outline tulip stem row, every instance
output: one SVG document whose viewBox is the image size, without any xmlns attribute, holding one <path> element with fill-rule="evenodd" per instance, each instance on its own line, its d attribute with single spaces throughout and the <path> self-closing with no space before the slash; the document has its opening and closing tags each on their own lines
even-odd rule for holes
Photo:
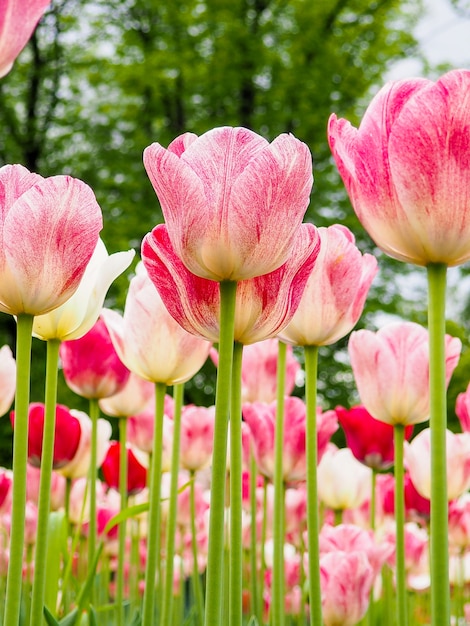
<svg viewBox="0 0 470 626">
<path fill-rule="evenodd" d="M 163 438 L 163 426 L 165 395 L 167 386 L 163 383 L 155 383 L 155 412 L 154 435 L 151 471 L 150 484 L 148 523 L 151 530 L 148 537 L 146 570 L 145 571 L 145 586 L 143 602 L 142 626 L 152 626 L 155 622 L 154 612 L 155 608 L 155 596 L 156 586 L 161 589 L 161 578 L 156 576 L 157 570 L 160 566 L 160 557 L 161 531 L 160 527 L 161 513 L 161 481 Z"/>
<path fill-rule="evenodd" d="M 48 532 L 48 526 L 50 507 L 50 495 L 53 464 L 57 395 L 59 350 L 60 340 L 48 340 L 47 345 L 45 390 L 45 409 L 39 492 L 36 549 L 35 554 L 35 566 L 32 593 L 31 615 L 30 624 L 40 624 L 42 619 L 44 601 Z"/>
<path fill-rule="evenodd" d="M 26 477 L 28 450 L 28 416 L 30 392 L 30 376 L 33 316 L 26 314 L 18 314 L 17 321 L 16 357 L 17 367 L 15 405 L 15 433 L 13 447 L 13 474 L 15 478 L 13 482 L 11 531 L 10 540 L 10 557 L 8 569 L 4 618 L 3 624 L 18 624 L 20 612 L 23 562 L 23 550 L 25 519 Z"/>
<path fill-rule="evenodd" d="M 172 624 L 173 602 L 174 595 L 173 590 L 174 558 L 176 530 L 177 501 L 178 491 L 178 474 L 180 458 L 181 412 L 182 408 L 184 391 L 184 384 L 178 384 L 173 387 L 173 395 L 175 403 L 173 418 L 173 435 L 171 465 L 171 475 L 167 529 L 165 584 L 162 606 L 162 615 L 161 622 L 162 626 L 169 626 Z"/>
<path fill-rule="evenodd" d="M 450 622 L 450 601 L 448 547 L 448 511 L 447 488 L 446 435 L 447 414 L 446 409 L 446 367 L 445 344 L 445 311 L 447 266 L 443 264 L 431 264 L 427 266 L 428 288 L 428 324 L 430 348 L 430 418 L 431 440 L 431 505 L 430 528 L 431 612 L 432 626 L 447 626 Z"/>
</svg>

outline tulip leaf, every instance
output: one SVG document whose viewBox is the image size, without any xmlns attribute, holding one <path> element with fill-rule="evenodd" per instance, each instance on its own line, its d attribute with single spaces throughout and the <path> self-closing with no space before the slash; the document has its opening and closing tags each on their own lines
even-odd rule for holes
<svg viewBox="0 0 470 626">
<path fill-rule="evenodd" d="M 136 505 L 124 509 L 110 519 L 103 530 L 103 534 L 107 534 L 110 530 L 123 521 L 140 514 L 147 512 L 149 508 L 148 502 Z"/>
<path fill-rule="evenodd" d="M 61 572 L 62 562 L 63 547 L 66 541 L 66 523 L 64 511 L 50 512 L 48 523 L 46 572 L 45 577 L 45 603 L 47 607 L 57 607 L 57 600 L 59 589 L 59 581 Z"/>
<path fill-rule="evenodd" d="M 60 622 L 56 619 L 48 609 L 47 606 L 44 606 L 43 611 L 45 620 L 48 626 L 60 626 Z"/>
</svg>

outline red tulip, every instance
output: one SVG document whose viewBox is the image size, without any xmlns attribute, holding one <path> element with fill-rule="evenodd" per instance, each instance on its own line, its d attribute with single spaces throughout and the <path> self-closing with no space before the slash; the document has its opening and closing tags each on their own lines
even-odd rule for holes
<svg viewBox="0 0 470 626">
<path fill-rule="evenodd" d="M 470 185 L 470 171 L 468 158 L 470 139 L 470 71 L 454 70 L 444 75 L 436 82 L 423 79 L 408 79 L 387 83 L 372 100 L 357 130 L 346 120 L 331 116 L 328 130 L 330 146 L 356 213 L 370 236 L 385 253 L 399 260 L 425 266 L 431 263 L 458 265 L 470 260 L 470 204 L 468 192 Z"/>
<path fill-rule="evenodd" d="M 188 133 L 175 139 L 167 149 L 155 142 L 144 151 L 144 165 L 160 201 L 166 224 L 172 248 L 188 269 L 198 276 L 215 281 L 229 280 L 234 281 L 245 280 L 274 271 L 287 260 L 297 231 L 306 210 L 313 181 L 311 157 L 307 146 L 290 135 L 280 135 L 270 144 L 264 138 L 244 128 L 214 128 L 199 137 Z"/>
<path fill-rule="evenodd" d="M 139 461 L 131 448 L 127 447 L 127 454 L 128 467 L 127 478 L 127 491 L 128 495 L 132 495 L 141 491 L 147 486 L 147 470 Z M 119 490 L 120 451 L 120 443 L 115 441 L 110 444 L 105 458 L 101 466 L 105 482 L 107 486 Z"/>
<path fill-rule="evenodd" d="M 118 356 L 105 323 L 100 318 L 88 333 L 79 339 L 62 342 L 60 349 L 60 356 L 62 361 L 64 376 L 69 387 L 77 394 L 86 398 L 104 398 L 113 395 L 121 390 L 127 382 L 130 373 Z"/>
<path fill-rule="evenodd" d="M 77 451 L 79 445 L 81 434 L 81 426 L 79 421 L 70 411 L 66 406 L 58 404 L 56 408 L 55 431 L 53 458 L 53 468 L 59 468 L 65 465 L 73 459 Z M 42 403 L 31 403 L 29 409 L 28 418 L 29 422 L 28 433 L 28 460 L 33 466 L 40 467 L 42 454 L 44 421 L 45 415 L 45 405 Z M 13 410 L 10 415 L 13 427 L 15 414 Z"/>
<path fill-rule="evenodd" d="M 370 468 L 381 471 L 390 467 L 394 464 L 394 433 L 393 426 L 376 419 L 362 406 L 357 406 L 348 410 L 340 406 L 335 409 L 339 422 L 345 433 L 347 444 L 356 458 Z M 405 431 L 405 436 L 408 440 L 412 436 L 413 426 L 406 426 Z"/>
<path fill-rule="evenodd" d="M 11 70 L 13 63 L 28 41 L 51 0 L 3 0 L 0 4 L 0 77 L 4 76 Z"/>
</svg>

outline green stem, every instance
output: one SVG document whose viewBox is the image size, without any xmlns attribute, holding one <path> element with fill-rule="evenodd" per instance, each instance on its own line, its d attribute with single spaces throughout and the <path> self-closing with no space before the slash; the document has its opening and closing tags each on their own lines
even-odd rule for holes
<svg viewBox="0 0 470 626">
<path fill-rule="evenodd" d="M 395 512 L 396 534 L 396 592 L 397 614 L 397 626 L 407 626 L 407 599 L 406 584 L 405 561 L 405 537 L 404 533 L 405 517 L 404 488 L 404 436 L 405 426 L 401 424 L 394 424 L 394 453 L 395 463 L 394 467 L 395 483 Z"/>
<path fill-rule="evenodd" d="M 228 422 L 229 418 L 233 348 L 236 291 L 237 283 L 226 281 L 220 283 L 220 326 L 219 359 L 216 387 L 214 443 L 213 450 L 210 517 L 209 522 L 209 540 L 207 570 L 205 626 L 218 626 L 221 622 L 222 611 L 223 591 L 224 554 L 225 490 Z"/>
<path fill-rule="evenodd" d="M 377 469 L 371 468 L 371 487 L 370 510 L 370 526 L 372 531 L 375 532 L 376 524 L 376 495 L 377 473 Z M 367 624 L 370 626 L 374 626 L 375 620 L 375 615 L 374 588 L 372 588 L 370 595 L 369 605 L 367 613 Z"/>
<path fill-rule="evenodd" d="M 177 513 L 178 489 L 180 449 L 181 418 L 184 390 L 184 384 L 174 385 L 173 394 L 175 402 L 173 420 L 173 433 L 171 467 L 171 474 L 168 517 L 167 525 L 165 585 L 163 597 L 162 610 L 162 618 L 161 622 L 162 626 L 171 626 L 172 621 L 173 603 L 174 554 L 175 550 L 176 521 Z"/>
<path fill-rule="evenodd" d="M 274 453 L 274 501 L 273 524 L 273 570 L 271 616 L 271 622 L 277 626 L 284 626 L 285 590 L 284 548 L 285 540 L 284 532 L 285 506 L 285 490 L 283 466 L 284 440 L 284 406 L 285 384 L 286 356 L 287 346 L 279 340 L 278 347 L 277 380 L 277 393 Z"/>
<path fill-rule="evenodd" d="M 118 529 L 118 557 L 116 587 L 116 617 L 118 626 L 124 626 L 125 621 L 124 600 L 124 577 L 125 561 L 126 527 L 126 519 L 120 522 Z M 128 476 L 127 435 L 127 417 L 120 417 L 118 421 L 119 423 L 119 442 L 120 446 L 119 475 L 120 510 L 123 511 L 127 508 L 128 496 L 127 488 Z"/>
<path fill-rule="evenodd" d="M 16 625 L 19 621 L 21 599 L 24 540 L 27 462 L 28 450 L 28 416 L 30 392 L 30 375 L 33 315 L 21 314 L 17 319 L 16 364 L 17 368 L 16 381 L 14 438 L 13 445 L 13 474 L 15 478 L 12 489 L 11 529 L 10 542 L 10 556 L 8 568 L 4 620 L 4 624 Z"/>
<path fill-rule="evenodd" d="M 257 618 L 258 624 L 261 626 L 264 624 L 264 586 L 266 566 L 265 555 L 265 549 L 267 534 L 268 485 L 269 483 L 267 477 L 264 478 L 263 493 L 263 511 L 260 546 L 260 572 L 259 577 L 260 587 L 258 595 Z"/>
<path fill-rule="evenodd" d="M 154 614 L 155 608 L 155 595 L 157 570 L 160 566 L 160 560 L 161 530 L 160 526 L 161 514 L 161 479 L 162 457 L 164 404 L 167 384 L 156 382 L 155 387 L 155 422 L 150 484 L 148 522 L 147 549 L 147 558 L 145 576 L 145 584 L 143 604 L 142 626 L 152 626 L 155 622 Z M 160 577 L 158 583 L 159 588 L 161 584 Z"/>
<path fill-rule="evenodd" d="M 97 449 L 98 427 L 98 420 L 100 411 L 98 401 L 95 397 L 89 400 L 89 411 L 92 424 L 91 443 L 90 457 L 89 480 L 89 520 L 88 543 L 88 564 L 93 563 L 96 548 L 97 534 L 96 499 L 97 463 Z M 90 593 L 91 602 L 93 602 L 93 587 Z"/>
<path fill-rule="evenodd" d="M 43 613 L 48 533 L 48 525 L 50 510 L 50 497 L 54 450 L 57 394 L 58 367 L 60 340 L 48 340 L 47 346 L 45 392 L 45 410 L 43 436 L 38 504 L 37 537 L 35 553 L 35 563 L 32 594 L 31 615 L 30 624 L 43 624 Z"/>
<path fill-rule="evenodd" d="M 256 492 L 257 484 L 257 468 L 255 458 L 252 450 L 250 450 L 250 510 L 251 516 L 250 539 L 250 562 L 251 576 L 250 580 L 251 584 L 251 611 L 252 615 L 257 615 L 258 599 L 258 564 L 257 555 L 258 551 L 257 536 L 257 496 Z"/>
<path fill-rule="evenodd" d="M 242 622 L 242 565 L 243 559 L 242 536 L 242 456 L 241 397 L 243 345 L 235 341 L 234 347 L 232 377 L 231 404 L 230 431 L 230 607 L 229 622 L 230 626 L 239 626 Z"/>
<path fill-rule="evenodd" d="M 427 267 L 429 297 L 428 306 L 429 352 L 430 361 L 429 368 L 431 451 L 431 501 L 430 534 L 431 612 L 431 626 L 447 626 L 450 621 L 450 597 L 448 551 L 448 512 L 447 489 L 446 436 L 447 409 L 446 404 L 445 332 L 446 266 L 442 264 L 432 264 Z"/>
<path fill-rule="evenodd" d="M 203 597 L 201 585 L 201 581 L 198 564 L 199 563 L 197 537 L 196 522 L 196 511 L 195 488 L 195 473 L 191 471 L 190 492 L 190 506 L 191 528 L 191 541 L 193 561 L 192 579 L 194 599 L 196 604 L 197 616 L 196 622 L 197 626 L 203 623 L 204 609 Z"/>
<path fill-rule="evenodd" d="M 319 538 L 320 527 L 318 501 L 317 467 L 318 463 L 317 432 L 317 387 L 318 365 L 318 345 L 304 346 L 305 361 L 306 421 L 306 455 L 307 477 L 307 520 L 309 587 L 310 625 L 322 625 L 322 621 L 319 555 Z"/>
</svg>

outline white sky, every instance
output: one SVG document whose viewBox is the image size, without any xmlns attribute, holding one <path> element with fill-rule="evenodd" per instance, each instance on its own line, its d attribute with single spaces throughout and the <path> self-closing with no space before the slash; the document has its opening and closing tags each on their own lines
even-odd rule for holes
<svg viewBox="0 0 470 626">
<path fill-rule="evenodd" d="M 459 0 L 459 6 L 466 9 L 459 12 L 453 7 L 450 0 L 424 0 L 425 9 L 426 13 L 417 26 L 414 34 L 421 43 L 421 48 L 430 64 L 449 63 L 455 68 L 470 68 L 470 0 Z M 420 75 L 422 70 L 419 61 L 410 59 L 398 63 L 390 73 L 390 78 L 403 78 Z"/>
</svg>

